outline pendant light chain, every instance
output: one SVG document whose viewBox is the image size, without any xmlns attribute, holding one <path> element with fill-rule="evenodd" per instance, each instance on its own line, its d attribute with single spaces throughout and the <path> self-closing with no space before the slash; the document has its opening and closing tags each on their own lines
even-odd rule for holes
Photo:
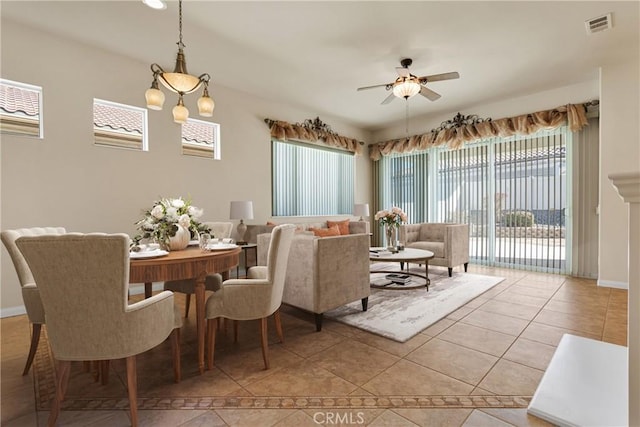
<svg viewBox="0 0 640 427">
<path fill-rule="evenodd" d="M 405 111 L 405 127 L 406 137 L 407 143 L 409 140 L 409 136 L 408 123 L 409 117 L 408 119 L 409 110 L 408 99 L 404 102 L 406 102 Z"/>
<path fill-rule="evenodd" d="M 183 42 L 182 29 L 182 0 L 180 0 L 179 3 L 179 40 L 178 44 L 179 48 L 183 48 L 186 47 Z"/>
</svg>

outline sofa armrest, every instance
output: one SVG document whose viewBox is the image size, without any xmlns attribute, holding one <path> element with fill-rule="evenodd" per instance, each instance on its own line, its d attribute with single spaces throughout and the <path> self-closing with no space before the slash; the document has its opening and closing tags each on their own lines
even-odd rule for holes
<svg viewBox="0 0 640 427">
<path fill-rule="evenodd" d="M 468 224 L 451 224 L 445 226 L 444 242 L 445 258 L 450 260 L 450 265 L 457 265 L 469 262 L 469 228 Z"/>
<path fill-rule="evenodd" d="M 369 222 L 367 221 L 350 221 L 349 224 L 349 233 L 352 234 L 369 234 Z"/>
</svg>

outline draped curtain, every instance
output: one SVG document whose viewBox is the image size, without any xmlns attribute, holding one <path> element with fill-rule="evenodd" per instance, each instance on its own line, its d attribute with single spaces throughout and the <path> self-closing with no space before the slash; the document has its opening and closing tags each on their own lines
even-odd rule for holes
<svg viewBox="0 0 640 427">
<path fill-rule="evenodd" d="M 298 123 L 294 124 L 284 121 L 264 119 L 270 129 L 271 137 L 281 141 L 294 140 L 306 142 L 321 142 L 329 146 L 346 150 L 354 153 L 359 156 L 362 152 L 362 143 L 355 139 L 339 135 L 333 132 L 313 129 Z"/>
<path fill-rule="evenodd" d="M 452 148 L 459 148 L 465 143 L 492 137 L 509 137 L 515 135 L 525 135 L 537 132 L 542 129 L 552 129 L 567 124 L 570 130 L 574 132 L 578 131 L 588 124 L 585 104 L 570 104 L 552 109 L 513 117 L 484 121 L 477 123 L 431 131 L 420 135 L 415 135 L 408 138 L 396 139 L 369 145 L 370 158 L 375 161 L 379 160 L 381 156 L 393 153 L 402 153 L 417 150 L 425 150 L 433 146 L 447 144 Z"/>
</svg>

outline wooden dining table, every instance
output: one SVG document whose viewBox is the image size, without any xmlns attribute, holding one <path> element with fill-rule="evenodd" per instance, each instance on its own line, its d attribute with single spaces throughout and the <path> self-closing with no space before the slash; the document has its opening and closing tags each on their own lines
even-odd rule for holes
<svg viewBox="0 0 640 427">
<path fill-rule="evenodd" d="M 205 281 L 207 274 L 220 273 L 225 281 L 229 276 L 229 270 L 237 266 L 239 262 L 240 247 L 225 250 L 209 251 L 203 251 L 196 246 L 178 251 L 171 251 L 167 255 L 155 258 L 130 259 L 129 283 L 145 283 L 145 298 L 151 296 L 153 282 L 161 282 L 173 280 L 195 279 L 194 291 L 196 303 L 197 334 L 198 340 L 198 364 L 200 373 L 204 373 L 205 333 Z"/>
</svg>

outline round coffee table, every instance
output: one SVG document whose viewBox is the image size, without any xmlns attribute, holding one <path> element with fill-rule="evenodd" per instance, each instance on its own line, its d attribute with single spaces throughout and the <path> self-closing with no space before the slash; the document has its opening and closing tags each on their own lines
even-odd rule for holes
<svg viewBox="0 0 640 427">
<path fill-rule="evenodd" d="M 404 250 L 393 253 L 381 253 L 375 251 L 381 251 L 386 249 L 382 247 L 375 248 L 370 248 L 370 261 L 379 262 L 399 262 L 401 265 L 401 273 L 424 278 L 426 282 L 427 292 L 430 284 L 430 280 L 428 276 L 428 260 L 434 258 L 434 253 L 430 251 L 420 249 L 406 248 Z M 426 265 L 425 266 L 425 275 L 407 271 L 404 271 L 404 263 L 407 263 L 412 262 Z M 398 273 L 398 271 L 386 271 L 376 270 L 371 273 Z M 375 286 L 371 286 L 384 288 L 384 286 Z M 407 289 L 411 287 L 403 288 L 398 289 Z"/>
</svg>

